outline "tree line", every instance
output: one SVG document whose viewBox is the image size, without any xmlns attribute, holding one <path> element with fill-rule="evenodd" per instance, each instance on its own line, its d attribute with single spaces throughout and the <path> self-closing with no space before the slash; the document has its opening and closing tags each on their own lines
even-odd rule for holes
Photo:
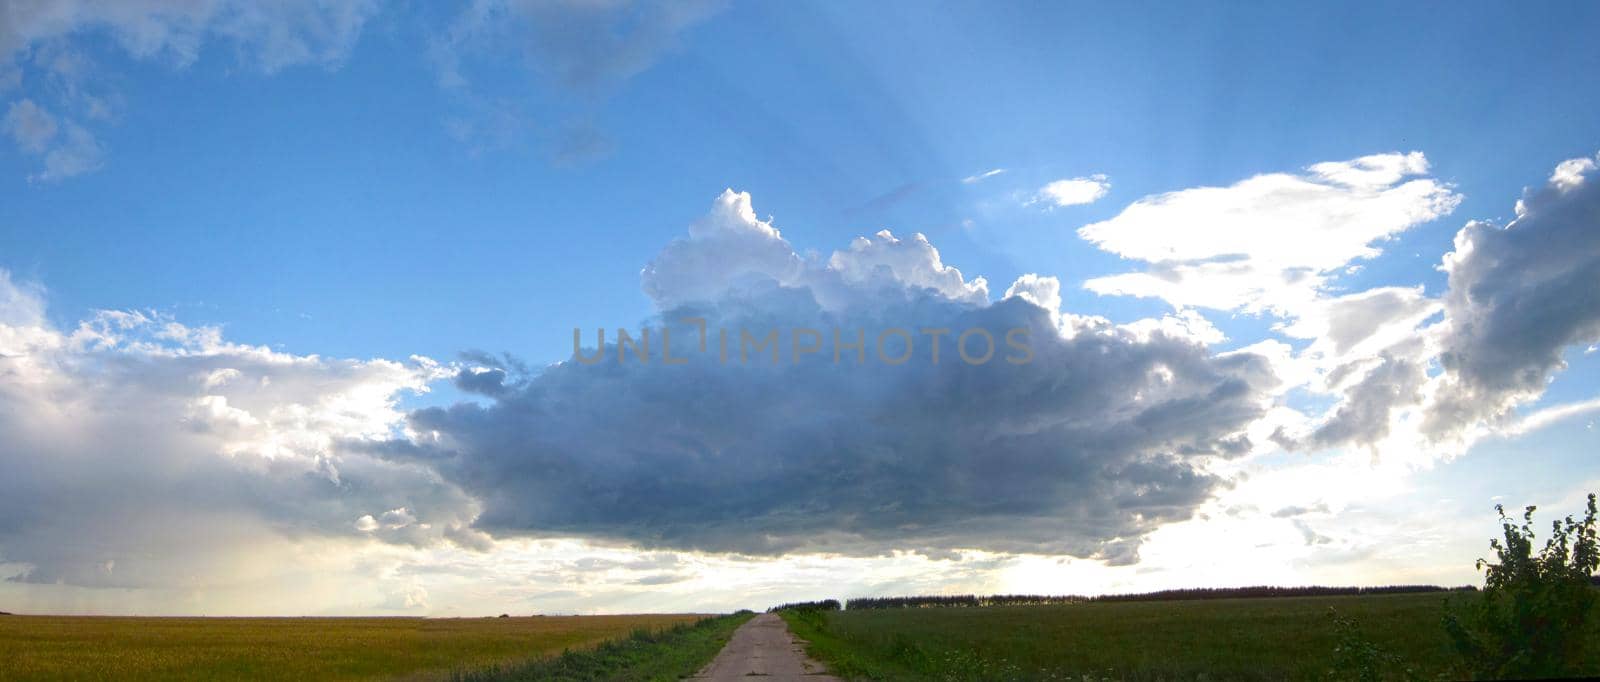
<svg viewBox="0 0 1600 682">
<path fill-rule="evenodd" d="M 1034 595 L 1020 594 L 998 595 L 923 595 L 884 597 L 867 597 L 848 599 L 842 604 L 836 599 L 790 603 L 773 607 L 770 611 L 793 610 L 851 610 L 876 609 L 1055 605 L 1094 602 L 1121 602 L 1320 596 L 1332 596 L 1471 591 L 1477 588 L 1467 586 L 1450 588 L 1434 585 L 1393 585 L 1369 587 L 1347 586 L 1254 586 L 1223 588 L 1188 588 L 1139 593 L 1091 596 L 1079 595 Z"/>
<path fill-rule="evenodd" d="M 835 599 L 824 599 L 826 600 L 795 602 L 781 604 L 768 609 L 769 614 L 780 611 L 836 611 L 841 610 L 841 603 Z"/>
</svg>

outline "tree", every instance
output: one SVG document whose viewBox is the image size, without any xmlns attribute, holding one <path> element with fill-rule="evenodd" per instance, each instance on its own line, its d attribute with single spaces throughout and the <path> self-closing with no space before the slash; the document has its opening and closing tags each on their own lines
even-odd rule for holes
<svg viewBox="0 0 1600 682">
<path fill-rule="evenodd" d="M 1552 535 L 1537 556 L 1533 551 L 1535 536 L 1532 526 L 1533 506 L 1527 506 L 1520 525 L 1506 516 L 1503 507 L 1497 504 L 1504 538 L 1489 541 L 1499 563 L 1479 559 L 1476 566 L 1486 574 L 1484 591 L 1444 618 L 1450 637 L 1475 674 L 1485 677 L 1551 677 L 1575 674 L 1582 663 L 1586 632 L 1597 598 L 1589 583 L 1600 562 L 1600 548 L 1596 532 L 1596 495 L 1589 494 L 1585 518 L 1577 522 L 1570 516 L 1552 523 Z"/>
</svg>

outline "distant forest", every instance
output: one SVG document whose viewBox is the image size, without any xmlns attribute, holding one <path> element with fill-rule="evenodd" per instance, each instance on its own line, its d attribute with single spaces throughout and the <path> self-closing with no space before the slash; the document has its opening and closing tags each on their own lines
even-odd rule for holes
<svg viewBox="0 0 1600 682">
<path fill-rule="evenodd" d="M 929 595 L 890 597 L 868 597 L 849 599 L 842 603 L 834 599 L 789 603 L 773 607 L 770 611 L 789 610 L 816 610 L 971 607 L 1150 601 L 1326 596 L 1472 591 L 1477 589 L 1470 586 L 1449 588 L 1433 585 L 1396 585 L 1375 587 L 1321 586 L 1288 587 L 1262 586 L 1178 589 L 1141 593 L 1092 596 L 1071 595 Z M 1596 577 L 1595 584 L 1600 585 L 1600 577 Z"/>
</svg>

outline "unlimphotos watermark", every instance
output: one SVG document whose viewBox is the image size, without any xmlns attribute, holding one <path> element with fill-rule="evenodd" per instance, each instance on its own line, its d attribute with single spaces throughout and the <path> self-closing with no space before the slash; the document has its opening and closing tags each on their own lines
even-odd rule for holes
<svg viewBox="0 0 1600 682">
<path fill-rule="evenodd" d="M 985 365 L 1003 352 L 1003 361 L 1013 365 L 1029 364 L 1034 358 L 1027 327 L 1010 328 L 999 336 L 982 326 L 959 330 L 943 327 L 910 329 L 890 326 L 870 336 L 865 328 L 821 330 L 807 327 L 728 330 L 724 328 L 709 329 L 705 318 L 679 318 L 678 323 L 694 328 L 697 343 L 674 349 L 671 326 L 662 326 L 653 338 L 651 328 L 642 328 L 636 336 L 622 327 L 616 330 L 614 363 L 635 362 L 648 364 L 654 360 L 663 365 L 688 365 L 692 353 L 707 354 L 714 351 L 718 364 L 760 362 L 764 355 L 773 366 L 785 361 L 797 364 L 814 355 L 818 361 L 829 356 L 835 365 L 853 356 L 855 364 L 865 364 L 870 346 L 879 362 L 889 365 L 903 365 L 917 355 L 918 338 L 929 345 L 926 359 L 939 365 L 947 341 L 961 362 L 972 365 Z M 573 358 L 581 364 L 593 365 L 608 361 L 605 328 L 597 329 L 595 349 L 587 355 L 583 350 L 581 329 L 573 328 Z M 787 341 L 787 353 L 782 352 L 782 341 Z"/>
</svg>

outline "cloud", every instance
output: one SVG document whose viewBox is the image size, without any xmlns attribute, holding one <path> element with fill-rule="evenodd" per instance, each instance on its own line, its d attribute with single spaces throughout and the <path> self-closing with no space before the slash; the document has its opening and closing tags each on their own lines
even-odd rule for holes
<svg viewBox="0 0 1600 682">
<path fill-rule="evenodd" d="M 269 74 L 294 65 L 313 64 L 331 67 L 341 64 L 352 49 L 366 21 L 377 12 L 378 3 L 373 0 L 292 0 L 262 4 L 231 0 L 196 0 L 175 3 L 158 0 L 125 0 L 109 3 L 79 0 L 46 0 L 6 3 L 6 22 L 0 25 L 0 57 L 9 58 L 37 43 L 99 31 L 108 35 L 134 58 L 165 58 L 180 66 L 192 63 L 209 40 L 231 43 L 241 61 Z"/>
<path fill-rule="evenodd" d="M 1324 503 L 1320 503 L 1310 506 L 1291 505 L 1279 509 L 1270 515 L 1274 518 L 1292 518 L 1312 514 L 1326 514 L 1330 511 L 1328 506 Z"/>
<path fill-rule="evenodd" d="M 388 462 L 352 449 L 352 444 L 396 437 L 405 423 L 398 396 L 423 390 L 447 371 L 430 361 L 342 360 L 292 355 L 226 342 L 215 329 L 186 327 L 172 320 L 137 312 L 101 312 L 67 332 L 46 321 L 41 289 L 17 285 L 0 270 L 0 443 L 0 561 L 25 567 L 15 581 L 91 586 L 200 588 L 236 583 L 278 571 L 306 542 L 339 541 L 351 545 L 375 540 L 400 546 L 427 546 L 460 539 L 463 545 L 480 540 L 466 527 L 476 514 L 476 502 L 423 468 Z"/>
<path fill-rule="evenodd" d="M 1255 176 L 1226 187 L 1202 187 L 1143 197 L 1111 219 L 1079 228 L 1079 236 L 1108 252 L 1147 263 L 1143 271 L 1092 278 L 1084 285 L 1095 293 L 1161 298 L 1175 305 L 1291 315 L 1320 296 L 1329 274 L 1354 260 L 1374 257 L 1380 253 L 1375 243 L 1451 212 L 1461 199 L 1448 186 L 1425 176 L 1429 164 L 1420 151 L 1407 154 L 1384 154 L 1312 165 L 1302 174 L 1273 173 Z"/>
<path fill-rule="evenodd" d="M 1313 340 L 1305 355 L 1337 360 L 1356 356 L 1369 356 L 1413 336 L 1424 322 L 1442 311 L 1443 305 L 1436 299 L 1427 297 L 1421 286 L 1411 287 L 1379 287 L 1341 296 L 1322 296 L 1297 311 L 1297 319 L 1279 329 L 1287 336 Z"/>
<path fill-rule="evenodd" d="M 509 3 L 512 12 L 527 23 L 527 47 L 539 70 L 544 71 L 565 87 L 583 90 L 610 87 L 647 69 L 666 51 L 674 47 L 679 33 L 721 10 L 725 3 L 718 0 L 698 0 L 690 2 L 663 2 L 581 3 L 526 1 Z"/>
<path fill-rule="evenodd" d="M 1272 439 L 1286 448 L 1332 448 L 1348 444 L 1368 445 L 1377 454 L 1418 464 L 1462 453 L 1476 439 L 1492 433 L 1515 435 L 1588 408 L 1586 403 L 1548 409 L 1515 421 L 1514 409 L 1538 399 L 1554 375 L 1565 367 L 1566 350 L 1600 341 L 1600 310 L 1591 301 L 1600 284 L 1600 190 L 1595 183 L 1596 167 L 1588 158 L 1559 163 L 1545 186 L 1528 192 L 1517 204 L 1517 218 L 1507 226 L 1471 221 L 1455 236 L 1454 250 L 1442 258 L 1448 286 L 1442 299 L 1428 298 L 1421 288 L 1383 287 L 1337 297 L 1316 294 L 1280 332 L 1313 342 L 1278 369 L 1281 377 L 1296 376 L 1313 391 L 1334 397 L 1338 402 L 1315 422 L 1277 430 Z M 1381 183 L 1393 173 L 1375 170 L 1376 175 L 1346 178 L 1347 182 Z"/>
<path fill-rule="evenodd" d="M 966 177 L 962 179 L 962 184 L 975 184 L 989 178 L 1003 174 L 1008 171 L 1003 168 L 996 168 L 981 173 Z"/>
<path fill-rule="evenodd" d="M 583 349 L 584 358 L 601 351 L 606 359 L 592 366 L 572 359 L 530 374 L 509 372 L 485 393 L 492 400 L 419 410 L 408 418 L 413 439 L 393 440 L 383 450 L 393 461 L 429 467 L 485 505 L 475 527 L 496 536 L 575 536 L 661 548 L 754 554 L 825 551 L 869 556 L 903 548 L 927 553 L 970 548 L 1009 552 L 1063 553 L 1121 563 L 1135 561 L 1141 536 L 1166 523 L 1186 518 L 1222 484 L 1205 465 L 1248 449 L 1239 431 L 1262 411 L 1261 390 L 1274 381 L 1264 360 L 1252 354 L 1212 355 L 1201 345 L 1157 328 L 1140 334 L 1089 318 L 1077 318 L 1069 335 L 1056 322 L 1047 280 L 1036 276 L 1011 287 L 1015 296 L 991 303 L 980 278 L 968 282 L 923 237 L 901 240 L 883 232 L 825 258 L 796 255 L 771 222 L 757 219 L 747 195 L 729 190 L 684 238 L 669 244 L 642 274 L 642 285 L 658 304 L 650 363 L 618 362 L 615 342 Z M 718 330 L 780 330 L 775 364 L 765 352 L 724 364 L 718 360 Z M 955 335 L 973 328 L 992 329 L 1000 348 L 991 363 L 975 366 L 960 360 Z M 912 330 L 911 360 L 894 366 L 874 359 L 877 331 L 894 327 Z M 1028 329 L 1032 362 L 1011 365 L 1003 335 L 1012 328 Z M 864 363 L 831 343 L 835 327 L 847 338 L 862 330 Z M 809 337 L 790 335 L 794 329 L 815 329 L 828 343 L 817 353 L 791 360 Z M 672 355 L 685 358 L 682 365 L 662 365 L 662 327 L 671 327 Z M 699 353 L 697 327 L 676 322 L 689 315 L 705 320 L 708 350 Z M 928 328 L 950 328 L 937 364 Z"/>
<path fill-rule="evenodd" d="M 846 283 L 853 286 L 889 286 L 931 290 L 950 300 L 985 304 L 988 300 L 987 282 L 982 276 L 967 282 L 959 270 L 943 263 L 937 251 L 922 233 L 916 233 L 908 240 L 897 239 L 886 229 L 868 237 L 857 237 L 846 251 L 835 252 L 828 261 L 828 270 L 837 274 Z"/>
<path fill-rule="evenodd" d="M 1570 418 L 1589 414 L 1600 410 L 1600 397 L 1586 400 L 1552 406 L 1538 410 L 1521 418 L 1513 425 L 1502 429 L 1501 434 L 1509 436 L 1516 436 L 1535 431 Z"/>
<path fill-rule="evenodd" d="M 345 64 L 367 26 L 388 4 L 373 0 L 288 0 L 266 3 L 226 0 L 96 2 L 92 0 L 43 0 L 0 3 L 0 94 L 17 89 L 34 110 L 52 117 L 60 132 L 47 150 L 39 140 L 53 137 L 44 130 L 9 131 L 21 149 L 36 156 L 43 167 L 30 178 L 50 182 L 102 168 L 105 147 L 97 138 L 98 126 L 112 121 L 120 96 L 80 47 L 93 39 L 107 41 L 135 59 L 158 61 L 183 69 L 208 52 L 227 51 L 243 68 L 268 75 L 302 65 L 334 70 Z M 667 2 L 648 0 L 613 2 L 571 2 L 564 0 L 477 0 L 460 11 L 447 29 L 430 39 L 426 52 L 441 86 L 456 96 L 458 110 L 444 120 L 445 131 L 475 154 L 517 146 L 532 133 L 543 138 L 553 162 L 562 165 L 583 164 L 606 156 L 616 147 L 612 139 L 593 124 L 595 104 L 673 49 L 682 33 L 718 12 L 725 4 L 719 1 Z M 520 54 L 524 65 L 565 96 L 533 99 L 477 92 L 471 77 L 477 70 L 504 72 L 507 52 Z"/>
<path fill-rule="evenodd" d="M 1091 176 L 1057 180 L 1049 183 L 1040 189 L 1030 204 L 1043 202 L 1055 207 L 1090 204 L 1105 196 L 1109 192 L 1111 184 L 1104 174 L 1096 174 Z"/>
<path fill-rule="evenodd" d="M 364 25 L 379 10 L 376 0 L 293 0 L 256 4 L 239 0 L 193 0 L 179 3 L 154 0 L 89 1 L 85 0 L 44 0 L 0 3 L 0 92 L 21 88 L 25 97 L 12 103 L 10 113 L 29 118 L 13 125 L 8 113 L 7 130 L 23 151 L 39 157 L 44 168 L 30 176 L 31 180 L 51 181 L 91 172 L 103 166 L 104 151 L 88 124 L 111 118 L 116 94 L 97 85 L 96 69 L 83 52 L 71 48 L 78 41 L 104 36 L 134 59 L 162 60 L 180 69 L 194 62 L 207 45 L 228 45 L 240 64 L 267 74 L 303 64 L 332 69 L 341 65 L 354 47 Z M 47 105 L 57 113 L 49 114 L 42 107 Z"/>
<path fill-rule="evenodd" d="M 593 105 L 675 49 L 682 34 L 720 11 L 727 3 L 717 0 L 670 2 L 655 0 L 629 0 L 598 2 L 574 2 L 563 0 L 476 0 L 461 11 L 448 28 L 434 37 L 428 51 L 440 86 L 458 96 L 467 112 L 452 119 L 451 130 L 457 136 L 472 132 L 535 128 L 532 115 L 478 93 L 475 73 L 505 69 L 507 53 L 520 54 L 523 65 L 563 97 L 543 99 L 540 113 L 549 117 L 575 119 L 554 125 L 542 124 L 555 162 L 565 165 L 595 161 L 615 148 L 610 138 L 591 124 Z M 498 140 L 469 142 L 477 149 L 490 148 Z M 502 119 L 509 112 L 516 112 L 515 124 Z"/>
<path fill-rule="evenodd" d="M 103 163 L 103 152 L 99 144 L 88 131 L 78 124 L 68 121 L 59 125 L 55 117 L 27 98 L 11 103 L 4 120 L 0 120 L 0 129 L 9 134 L 22 151 L 42 159 L 44 168 L 28 178 L 33 181 L 54 181 L 98 169 Z"/>
<path fill-rule="evenodd" d="M 30 99 L 22 99 L 11 104 L 1 125 L 23 151 L 35 154 L 42 154 L 47 150 L 58 129 L 55 119 Z"/>
<path fill-rule="evenodd" d="M 1445 256 L 1441 268 L 1448 276 L 1449 289 L 1445 299 L 1447 325 L 1442 335 L 1440 362 L 1446 372 L 1429 408 L 1426 430 L 1435 437 L 1450 436 L 1481 420 L 1499 420 L 1514 406 L 1540 395 L 1552 375 L 1566 366 L 1561 354 L 1569 347 L 1600 341 L 1600 306 L 1595 305 L 1595 292 L 1600 290 L 1600 174 L 1590 159 L 1575 159 L 1560 163 L 1547 185 L 1528 194 L 1517 206 L 1517 218 L 1505 226 L 1474 220 L 1456 234 L 1453 251 Z"/>
<path fill-rule="evenodd" d="M 1384 353 L 1357 383 L 1343 391 L 1343 397 L 1330 416 L 1313 431 L 1308 438 L 1298 441 L 1283 441 L 1286 446 L 1295 449 L 1308 448 L 1315 449 L 1328 448 L 1351 443 L 1371 446 L 1380 442 L 1391 432 L 1393 416 L 1398 409 L 1417 404 L 1421 399 L 1421 390 L 1426 379 L 1424 368 L 1417 360 Z"/>
<path fill-rule="evenodd" d="M 668 308 L 688 302 L 714 300 L 744 282 L 768 280 L 781 284 L 794 284 L 803 272 L 803 261 L 768 221 L 761 221 L 755 214 L 749 194 L 728 189 L 718 197 L 711 212 L 691 225 L 687 239 L 675 240 L 659 253 L 641 272 L 642 288 L 661 308 Z"/>
</svg>

